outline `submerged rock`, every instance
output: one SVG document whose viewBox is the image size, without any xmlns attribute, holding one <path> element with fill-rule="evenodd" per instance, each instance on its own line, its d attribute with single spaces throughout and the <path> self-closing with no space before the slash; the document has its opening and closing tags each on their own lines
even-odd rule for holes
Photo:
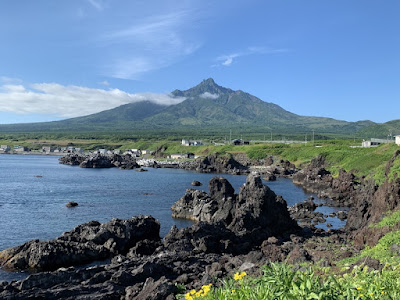
<svg viewBox="0 0 400 300">
<path fill-rule="evenodd" d="M 202 186 L 202 183 L 198 181 L 197 182 L 196 180 L 192 182 L 191 185 L 194 186 Z"/>
<path fill-rule="evenodd" d="M 78 206 L 78 203 L 73 201 L 71 201 L 67 203 L 66 206 L 66 207 L 70 208 Z"/>
</svg>

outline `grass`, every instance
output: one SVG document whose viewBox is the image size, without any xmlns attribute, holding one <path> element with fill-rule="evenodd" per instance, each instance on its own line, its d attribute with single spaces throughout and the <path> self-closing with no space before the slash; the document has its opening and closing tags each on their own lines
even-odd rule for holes
<svg viewBox="0 0 400 300">
<path fill-rule="evenodd" d="M 381 272 L 377 271 L 372 271 L 365 267 L 354 267 L 350 273 L 335 273 L 329 268 L 318 269 L 313 267 L 297 270 L 292 266 L 281 263 L 272 263 L 263 268 L 263 274 L 258 277 L 251 277 L 247 276 L 237 280 L 233 278 L 227 278 L 221 281 L 218 287 L 211 288 L 210 292 L 205 295 L 186 297 L 185 299 L 225 300 L 230 299 L 234 300 L 251 299 L 271 299 L 282 300 L 297 299 L 301 300 L 312 299 L 322 299 L 326 300 L 341 299 L 351 300 L 356 299 L 400 299 L 400 266 L 386 266 Z"/>
<path fill-rule="evenodd" d="M 381 228 L 387 226 L 392 227 L 400 223 L 400 210 L 396 210 L 398 211 L 395 211 L 383 218 L 379 223 L 374 225 L 374 227 L 379 228 Z"/>
</svg>

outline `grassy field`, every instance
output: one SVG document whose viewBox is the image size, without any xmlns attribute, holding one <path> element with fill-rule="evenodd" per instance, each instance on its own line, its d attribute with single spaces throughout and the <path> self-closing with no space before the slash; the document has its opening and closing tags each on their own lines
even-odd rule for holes
<svg viewBox="0 0 400 300">
<path fill-rule="evenodd" d="M 178 299 L 182 297 L 187 300 L 203 299 L 206 300 L 240 300 L 249 299 L 253 300 L 278 299 L 287 300 L 291 299 L 300 300 L 314 299 L 333 300 L 341 299 L 345 300 L 368 299 L 400 299 L 400 266 L 391 266 L 387 265 L 381 272 L 369 270 L 367 267 L 355 266 L 351 271 L 346 268 L 340 270 L 334 271 L 329 268 L 305 267 L 301 269 L 296 269 L 292 266 L 287 265 L 283 263 L 277 264 L 273 263 L 264 267 L 262 276 L 252 277 L 247 276 L 245 272 L 238 272 L 231 278 L 227 278 L 222 281 L 218 287 L 213 287 L 209 285 L 204 285 L 200 290 L 190 290 L 179 296 Z"/>
</svg>

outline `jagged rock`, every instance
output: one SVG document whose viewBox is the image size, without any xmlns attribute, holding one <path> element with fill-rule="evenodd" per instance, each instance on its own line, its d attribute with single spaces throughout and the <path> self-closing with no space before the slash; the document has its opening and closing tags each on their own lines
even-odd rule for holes
<svg viewBox="0 0 400 300">
<path fill-rule="evenodd" d="M 399 174 L 390 174 L 396 160 L 400 159 L 400 151 L 396 150 L 394 154 L 387 164 L 385 170 L 385 181 L 378 188 L 372 180 L 364 181 L 362 187 L 355 196 L 355 203 L 348 213 L 348 217 L 345 229 L 351 233 L 351 237 L 354 241 L 355 245 L 361 248 L 366 244 L 373 247 L 388 230 L 388 228 L 377 228 L 368 225 L 378 222 L 385 216 L 388 211 L 392 211 L 398 209 L 400 206 L 400 181 Z"/>
<path fill-rule="evenodd" d="M 78 203 L 73 201 L 71 201 L 67 203 L 66 206 L 66 207 L 70 208 L 78 206 Z"/>
<path fill-rule="evenodd" d="M 159 241 L 159 235 L 160 223 L 150 216 L 140 216 L 127 220 L 113 219 L 112 221 L 102 224 L 96 221 L 94 221 L 80 225 L 71 231 L 65 233 L 57 239 L 46 241 L 32 240 L 22 245 L 4 250 L 0 252 L 0 259 L 1 267 L 8 270 L 54 270 L 60 267 L 65 267 L 78 264 L 88 263 L 92 261 L 105 259 L 121 253 L 125 253 L 139 242 L 143 240 Z"/>
<path fill-rule="evenodd" d="M 136 158 L 130 155 L 125 155 L 113 154 L 109 155 L 97 154 L 91 154 L 87 155 L 79 154 L 68 154 L 58 159 L 61 164 L 78 165 L 83 168 L 109 168 L 118 167 L 121 169 L 132 169 L 140 167 L 136 162 Z"/>
<path fill-rule="evenodd" d="M 71 165 L 80 165 L 86 158 L 86 156 L 79 154 L 69 154 L 59 158 L 59 162 L 62 164 Z"/>
<path fill-rule="evenodd" d="M 196 180 L 192 182 L 191 185 L 194 186 L 202 186 L 202 183 L 198 181 L 197 182 Z"/>
<path fill-rule="evenodd" d="M 266 172 L 268 173 L 264 174 L 264 178 L 263 179 L 267 181 L 276 181 L 276 175 L 272 173 Z"/>
<path fill-rule="evenodd" d="M 299 185 L 307 191 L 315 193 L 321 198 L 327 197 L 333 199 L 332 205 L 340 206 L 340 207 L 353 205 L 355 196 L 356 195 L 359 184 L 355 179 L 355 175 L 342 169 L 339 170 L 339 176 L 333 177 L 331 173 L 325 169 L 325 158 L 320 155 L 312 159 L 310 164 L 302 170 L 293 175 L 293 183 Z"/>
<path fill-rule="evenodd" d="M 282 197 L 278 196 L 266 186 L 263 184 L 259 175 L 250 174 L 247 178 L 246 182 L 237 196 L 232 186 L 226 179 L 219 177 L 215 177 L 210 180 L 209 187 L 210 195 L 202 191 L 188 189 L 185 195 L 172 206 L 173 217 L 177 217 L 206 222 L 212 224 L 222 224 L 235 235 L 240 237 L 251 245 L 258 244 L 271 235 L 280 235 L 286 232 L 298 230 L 297 224 L 289 215 L 286 202 Z"/>
</svg>

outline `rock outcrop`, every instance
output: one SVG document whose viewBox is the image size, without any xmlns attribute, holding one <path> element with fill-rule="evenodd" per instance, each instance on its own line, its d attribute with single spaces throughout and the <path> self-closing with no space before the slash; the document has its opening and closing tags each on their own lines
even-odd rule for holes
<svg viewBox="0 0 400 300">
<path fill-rule="evenodd" d="M 65 233 L 56 239 L 48 241 L 32 240 L 22 245 L 4 250 L 0 252 L 0 264 L 3 269 L 12 270 L 32 270 L 36 271 L 51 270 L 55 270 L 61 267 L 68 267 L 74 265 L 83 264 L 112 257 L 118 254 L 125 254 L 132 248 L 145 241 L 151 244 L 155 244 L 160 243 L 159 230 L 161 225 L 153 217 L 147 216 L 140 216 L 127 220 L 113 219 L 112 221 L 102 224 L 96 221 L 92 221 L 78 226 L 71 231 Z"/>
<path fill-rule="evenodd" d="M 268 156 L 267 158 L 258 160 L 248 158 L 246 154 L 235 154 L 223 155 L 213 154 L 206 157 L 197 159 L 193 161 L 183 161 L 177 163 L 176 167 L 183 169 L 192 170 L 204 173 L 221 173 L 239 175 L 246 175 L 255 170 L 269 180 L 274 180 L 278 177 L 290 177 L 298 171 L 294 165 L 288 161 L 278 159 L 272 156 Z M 165 167 L 161 163 L 160 166 Z"/>
<path fill-rule="evenodd" d="M 370 224 L 379 222 L 387 213 L 400 208 L 400 178 L 397 169 L 393 170 L 396 161 L 400 160 L 400 151 L 397 150 L 387 164 L 385 170 L 385 180 L 378 188 L 373 180 L 364 180 L 362 183 L 363 188 L 356 194 L 354 206 L 350 210 L 348 216 L 348 220 L 345 228 L 350 234 L 356 246 L 362 248 L 365 244 L 372 246 L 376 244 L 382 236 L 388 232 L 389 228 L 377 228 L 374 226 L 370 226 Z"/>
<path fill-rule="evenodd" d="M 273 235 L 281 235 L 288 232 L 295 231 L 299 229 L 296 222 L 291 218 L 287 209 L 286 201 L 263 184 L 259 175 L 249 174 L 247 179 L 239 194 L 235 194 L 232 186 L 225 178 L 219 177 L 215 177 L 210 180 L 209 187 L 209 194 L 203 191 L 188 189 L 185 195 L 172 206 L 173 217 L 184 218 L 216 225 L 221 224 L 244 241 L 247 239 L 249 243 L 253 245 Z"/>
<path fill-rule="evenodd" d="M 319 198 L 327 197 L 333 200 L 332 205 L 341 206 L 341 207 L 345 206 L 349 207 L 353 204 L 355 196 L 359 187 L 359 183 L 355 181 L 355 176 L 351 173 L 341 169 L 337 177 L 333 177 L 329 171 L 325 169 L 325 158 L 320 155 L 313 159 L 310 164 L 300 171 L 293 175 L 293 182 L 310 192 L 318 194 Z"/>
<path fill-rule="evenodd" d="M 80 154 L 68 154 L 58 159 L 61 164 L 74 165 L 78 165 L 82 168 L 110 168 L 117 167 L 121 169 L 134 169 L 141 167 L 136 163 L 136 158 L 128 154 L 124 155 L 114 154 L 90 154 L 86 155 Z"/>
</svg>

